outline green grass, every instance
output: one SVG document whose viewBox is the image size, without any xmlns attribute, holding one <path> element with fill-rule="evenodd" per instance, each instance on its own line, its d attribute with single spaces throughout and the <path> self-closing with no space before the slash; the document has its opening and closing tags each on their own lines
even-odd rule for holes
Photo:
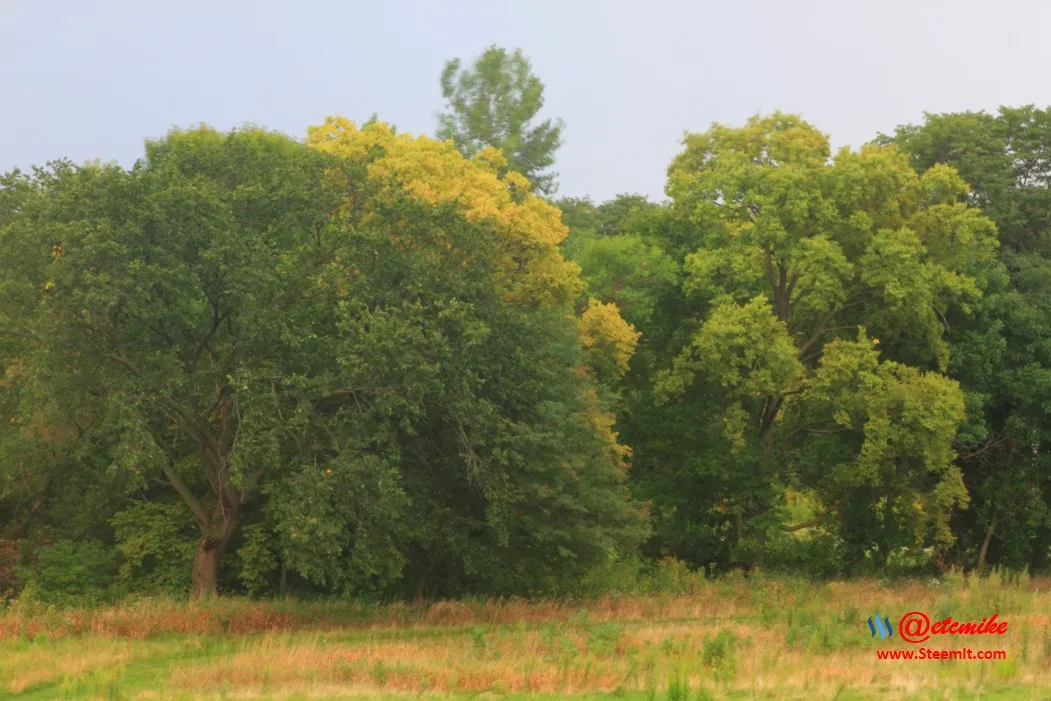
<svg viewBox="0 0 1051 701">
<path fill-rule="evenodd" d="M 198 605 L 162 601 L 105 611 L 63 611 L 16 606 L 0 614 L 0 699 L 314 699 L 531 699 L 596 699 L 634 701 L 697 701 L 731 699 L 857 700 L 862 699 L 1051 699 L 1051 604 L 1047 582 L 1011 581 L 995 576 L 980 581 L 956 576 L 944 582 L 907 582 L 888 587 L 872 581 L 822 584 L 737 578 L 698 584 L 689 594 L 564 602 L 494 601 L 368 608 L 351 603 L 316 606 L 226 600 Z M 1005 648 L 1007 661 L 877 661 L 875 651 L 887 647 L 910 648 L 898 638 L 882 642 L 872 637 L 864 619 L 878 611 L 896 618 L 911 609 L 975 621 L 994 612 L 1009 623 L 1008 635 L 978 644 L 967 639 L 932 641 L 929 647 Z"/>
</svg>

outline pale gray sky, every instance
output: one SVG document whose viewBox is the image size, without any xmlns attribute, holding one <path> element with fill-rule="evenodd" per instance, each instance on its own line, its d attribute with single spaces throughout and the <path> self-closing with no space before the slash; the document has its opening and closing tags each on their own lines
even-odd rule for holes
<svg viewBox="0 0 1051 701">
<path fill-rule="evenodd" d="M 366 3 L 331 0 L 154 0 L 0 0 L 0 172 L 66 156 L 77 162 L 95 158 L 131 165 L 141 153 L 143 139 L 163 135 L 169 127 L 207 123 L 223 129 L 251 122 L 299 136 L 329 113 L 361 121 L 375 112 L 404 131 L 432 133 L 442 103 L 437 79 L 445 59 L 473 57 L 491 43 L 524 50 L 547 87 L 545 112 L 566 120 L 565 146 L 559 153 L 560 195 L 589 196 L 598 201 L 626 191 L 662 197 L 665 171 L 684 130 L 702 130 L 712 121 L 739 123 L 754 113 L 778 109 L 801 114 L 831 136 L 835 145 L 857 145 L 923 113 L 1051 102 L 1050 3 L 1037 1 L 913 0 L 670 1 L 528 0 L 372 0 Z"/>
</svg>

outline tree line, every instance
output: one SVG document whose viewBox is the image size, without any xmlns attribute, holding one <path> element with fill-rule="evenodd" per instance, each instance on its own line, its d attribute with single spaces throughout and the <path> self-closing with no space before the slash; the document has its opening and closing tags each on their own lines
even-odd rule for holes
<svg viewBox="0 0 1051 701">
<path fill-rule="evenodd" d="M 424 597 L 600 593 L 629 587 L 648 569 L 681 565 L 709 572 L 773 570 L 823 577 L 987 567 L 1046 569 L 1051 542 L 1048 398 L 1051 394 L 1051 111 L 1028 107 L 938 115 L 833 153 L 827 136 L 798 116 L 776 113 L 688 134 L 668 169 L 665 202 L 624 194 L 607 202 L 555 197 L 561 120 L 539 120 L 544 90 L 524 54 L 492 47 L 468 66 L 450 60 L 440 78 L 446 105 L 433 138 L 400 133 L 387 123 L 328 117 L 299 140 L 260 128 L 175 130 L 147 145 L 134 167 L 61 161 L 0 177 L 0 412 L 0 592 L 55 601 L 129 593 Z"/>
</svg>

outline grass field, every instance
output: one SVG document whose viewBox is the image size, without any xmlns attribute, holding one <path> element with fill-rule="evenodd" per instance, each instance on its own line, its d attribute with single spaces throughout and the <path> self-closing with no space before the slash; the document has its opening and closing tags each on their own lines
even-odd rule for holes
<svg viewBox="0 0 1051 701">
<path fill-rule="evenodd" d="M 15 604 L 0 613 L 0 699 L 480 699 L 626 699 L 632 701 L 699 701 L 710 699 L 1051 699 L 1051 580 L 1005 580 L 995 575 L 981 580 L 962 577 L 892 584 L 864 581 L 813 584 L 801 581 L 732 578 L 692 582 L 686 593 L 577 602 L 480 601 L 387 606 L 222 600 L 197 604 L 146 600 L 113 609 L 92 611 L 56 610 Z M 887 642 L 873 637 L 866 620 L 875 613 L 886 614 L 893 622 L 911 610 L 927 612 L 931 619 L 979 620 L 994 613 L 1010 625 L 1004 636 L 934 638 L 926 646 L 940 648 L 1006 649 L 1007 660 L 877 660 L 876 650 L 920 648 L 902 641 L 898 631 Z"/>
</svg>

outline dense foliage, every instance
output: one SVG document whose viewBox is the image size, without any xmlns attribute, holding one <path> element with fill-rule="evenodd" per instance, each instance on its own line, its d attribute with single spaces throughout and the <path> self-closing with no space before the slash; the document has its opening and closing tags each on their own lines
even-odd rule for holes
<svg viewBox="0 0 1051 701">
<path fill-rule="evenodd" d="M 467 71 L 450 61 L 440 81 L 450 110 L 439 118 L 438 139 L 398 133 L 385 123 L 328 118 L 300 141 L 261 129 L 175 131 L 150 143 L 134 167 L 63 162 L 1 176 L 0 193 L 0 588 L 58 603 L 136 593 L 242 593 L 406 597 L 603 592 L 684 568 L 780 568 L 820 576 L 941 567 L 1047 568 L 1051 534 L 1051 113 L 1031 107 L 928 117 L 860 148 L 832 152 L 826 136 L 799 117 L 777 113 L 688 135 L 668 170 L 665 203 L 627 194 L 596 206 L 588 199 L 547 200 L 562 123 L 529 124 L 543 106 L 543 88 L 523 55 L 492 47 Z"/>
</svg>

